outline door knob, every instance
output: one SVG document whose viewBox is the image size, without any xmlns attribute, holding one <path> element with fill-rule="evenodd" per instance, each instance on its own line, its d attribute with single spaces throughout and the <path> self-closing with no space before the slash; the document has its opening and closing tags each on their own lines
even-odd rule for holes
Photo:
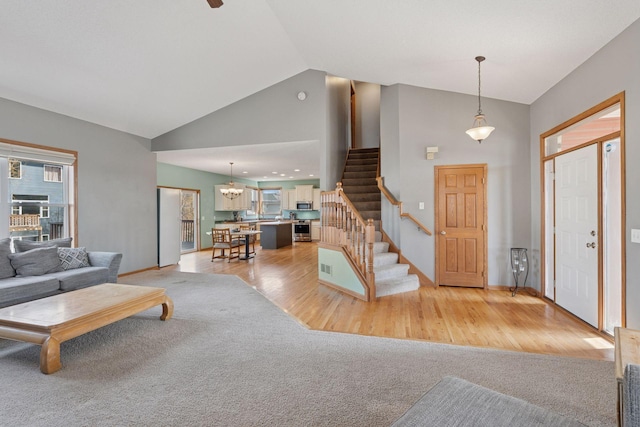
<svg viewBox="0 0 640 427">
<path fill-rule="evenodd" d="M 592 230 L 590 234 L 592 235 L 590 236 L 596 236 L 596 231 L 594 230 Z"/>
<path fill-rule="evenodd" d="M 588 243 L 586 244 L 587 248 L 594 248 L 596 247 L 596 243 L 594 242 L 590 243 Z"/>
<path fill-rule="evenodd" d="M 444 230 L 439 233 L 442 235 L 446 235 L 446 230 L 445 232 Z"/>
</svg>

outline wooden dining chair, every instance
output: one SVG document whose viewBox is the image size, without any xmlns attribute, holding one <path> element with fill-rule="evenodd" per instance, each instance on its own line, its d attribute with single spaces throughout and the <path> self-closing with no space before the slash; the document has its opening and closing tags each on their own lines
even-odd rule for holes
<svg viewBox="0 0 640 427">
<path fill-rule="evenodd" d="M 212 241 L 213 245 L 212 260 L 219 258 L 226 258 L 229 263 L 232 258 L 239 258 L 241 242 L 239 240 L 231 238 L 230 230 L 226 228 L 217 229 L 212 227 Z M 216 250 L 221 252 L 216 256 Z M 224 252 L 228 251 L 228 253 Z"/>
<path fill-rule="evenodd" d="M 248 235 L 249 240 L 250 250 L 249 254 L 255 254 L 255 246 L 256 236 L 254 235 Z M 245 224 L 239 226 L 240 231 L 249 230 L 253 230 L 253 231 L 257 230 L 255 225 Z M 241 238 L 243 239 L 242 243 L 244 243 L 244 239 L 248 236 L 244 236 Z"/>
</svg>

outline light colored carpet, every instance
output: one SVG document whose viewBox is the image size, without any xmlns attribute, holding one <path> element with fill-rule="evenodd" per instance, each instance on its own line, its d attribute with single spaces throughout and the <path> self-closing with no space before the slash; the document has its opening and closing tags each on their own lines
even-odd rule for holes
<svg viewBox="0 0 640 427">
<path fill-rule="evenodd" d="M 0 425 L 17 426 L 133 425 L 138 426 L 388 426 L 445 375 L 456 376 L 574 418 L 590 426 L 615 425 L 615 384 L 613 363 L 578 359 L 352 335 L 308 330 L 235 276 L 153 271 L 126 277 L 122 282 L 164 287 L 175 303 L 174 317 L 166 322 L 159 321 L 159 307 L 61 344 L 63 368 L 51 376 L 39 373 L 39 346 L 0 339 Z"/>
</svg>

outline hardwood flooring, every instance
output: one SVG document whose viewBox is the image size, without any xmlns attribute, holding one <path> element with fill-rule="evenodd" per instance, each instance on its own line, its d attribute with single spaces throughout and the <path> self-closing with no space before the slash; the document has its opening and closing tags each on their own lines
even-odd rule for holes
<svg viewBox="0 0 640 427">
<path fill-rule="evenodd" d="M 233 260 L 229 263 L 225 260 L 211 261 L 211 249 L 183 255 L 179 264 L 162 270 L 237 275 L 286 312 L 311 329 L 406 339 L 424 340 L 433 342 L 605 360 L 613 360 L 613 341 L 603 336 L 589 326 L 542 299 L 523 292 L 512 297 L 510 291 L 444 287 L 437 288 L 423 287 L 416 291 L 381 298 L 374 302 L 367 303 L 318 283 L 317 244 L 308 242 L 297 242 L 290 246 L 275 250 L 263 250 L 256 245 L 257 256 L 249 261 Z"/>
</svg>

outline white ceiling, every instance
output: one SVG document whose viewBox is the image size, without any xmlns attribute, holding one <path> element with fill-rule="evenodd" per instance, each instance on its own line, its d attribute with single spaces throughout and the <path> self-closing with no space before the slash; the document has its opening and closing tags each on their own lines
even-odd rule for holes
<svg viewBox="0 0 640 427">
<path fill-rule="evenodd" d="M 0 96 L 151 139 L 310 68 L 349 79 L 389 85 L 399 83 L 477 95 L 477 54 L 488 57 L 482 65 L 482 96 L 530 104 L 640 17 L 640 0 L 539 0 L 533 1 L 477 0 L 226 0 L 220 9 L 211 9 L 205 0 L 120 0 L 98 1 L 76 0 L 0 0 Z"/>
</svg>

